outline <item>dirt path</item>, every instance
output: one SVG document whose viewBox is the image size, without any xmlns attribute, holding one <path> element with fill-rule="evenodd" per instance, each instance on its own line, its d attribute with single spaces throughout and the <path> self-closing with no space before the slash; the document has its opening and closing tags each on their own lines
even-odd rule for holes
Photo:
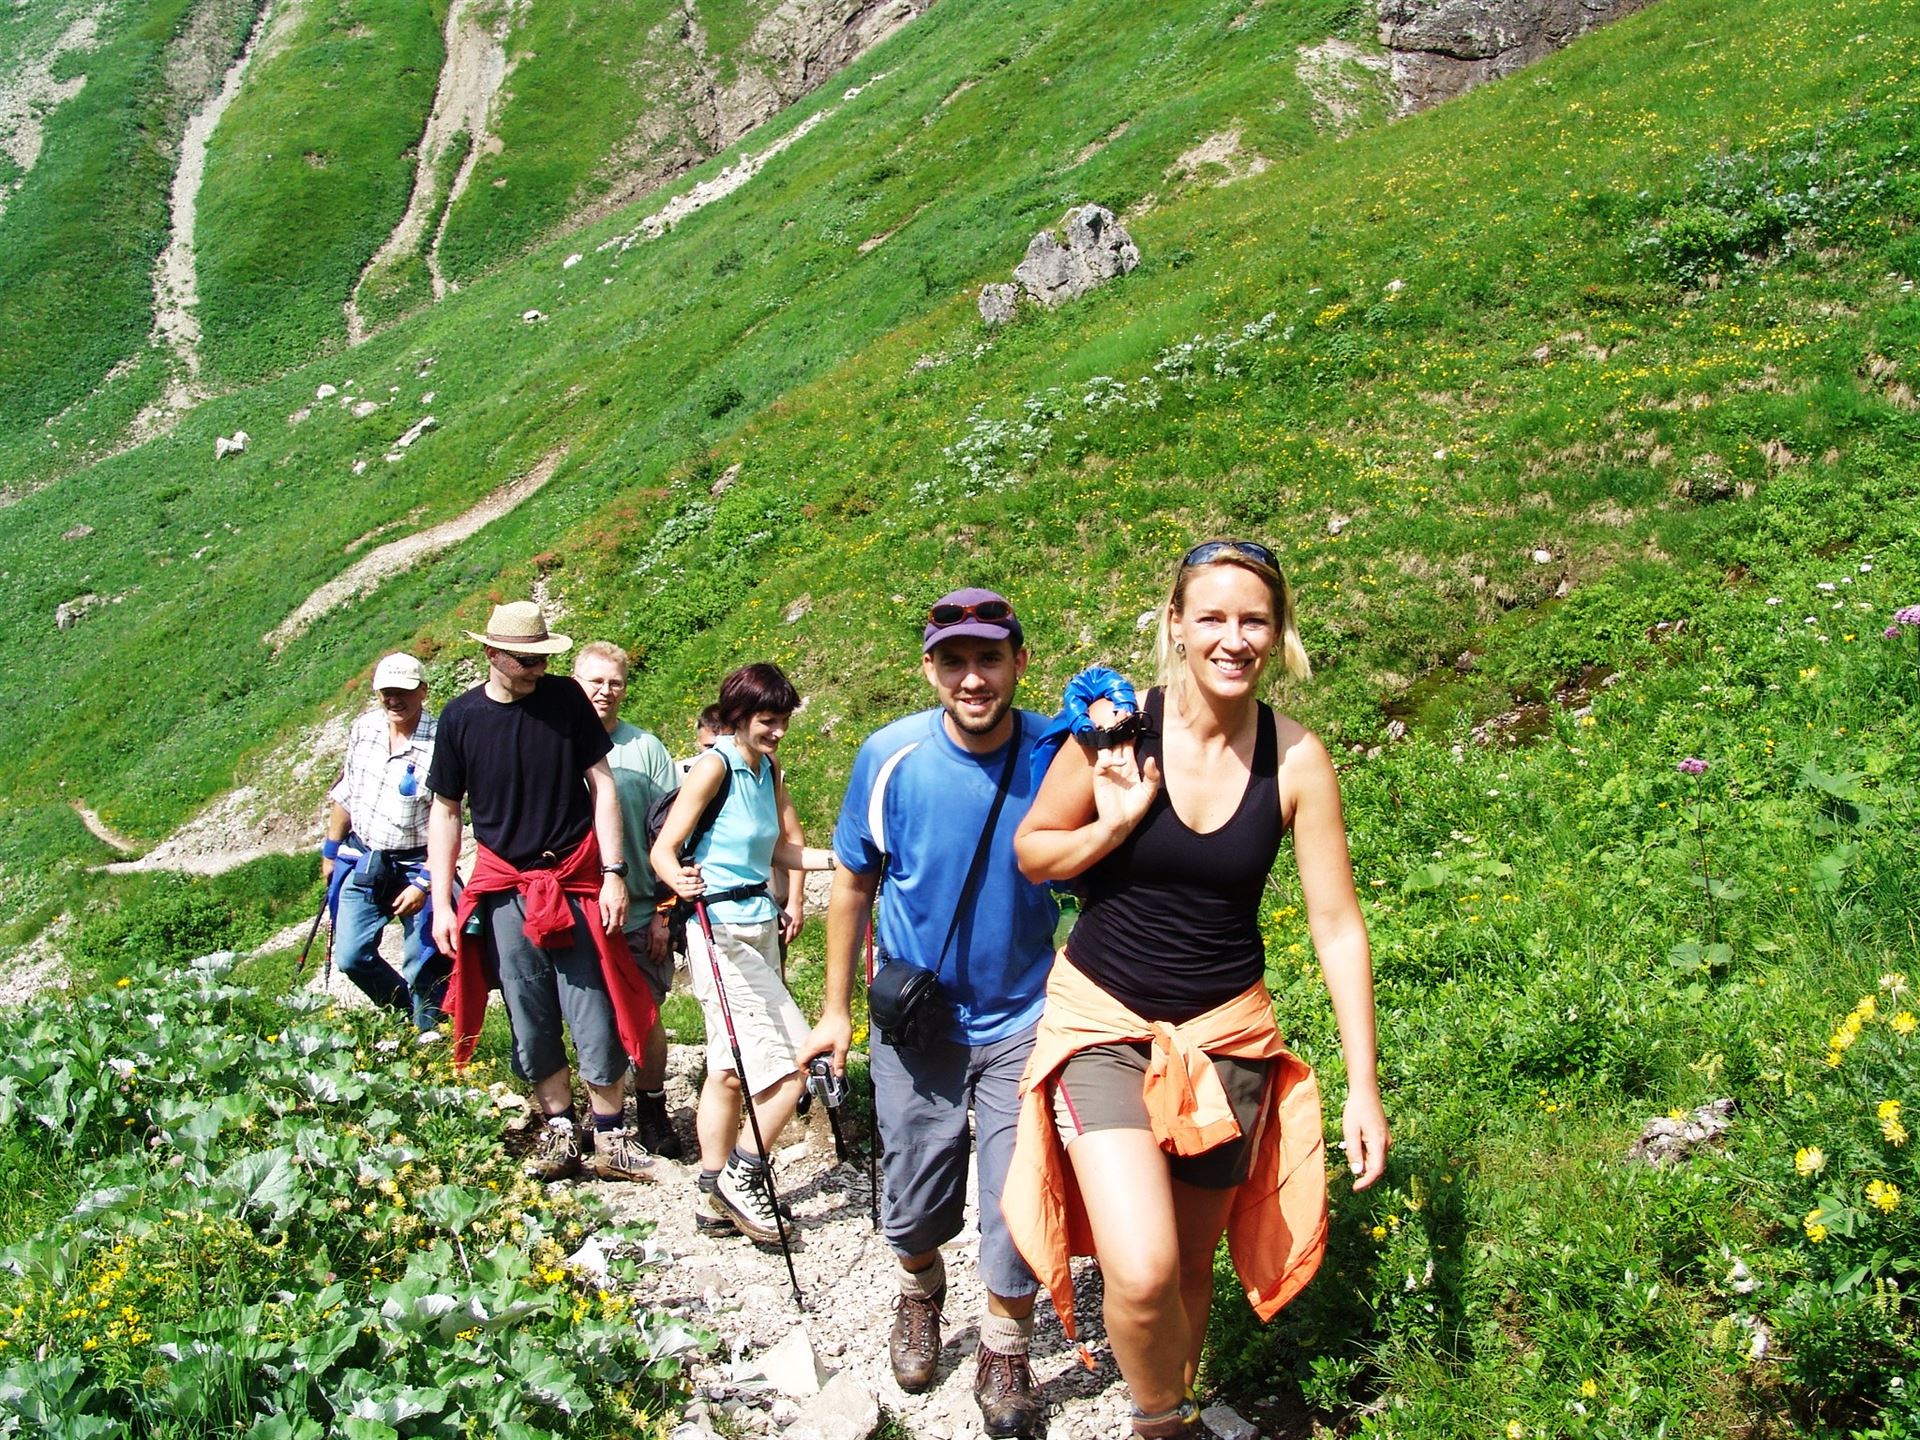
<svg viewBox="0 0 1920 1440">
<path fill-rule="evenodd" d="M 504 485 L 462 515 L 371 550 L 338 576 L 322 585 L 274 629 L 261 638 L 276 654 L 323 615 L 378 587 L 384 580 L 464 540 L 535 494 L 551 477 L 567 453 L 563 447 L 548 454 L 528 474 Z"/>
<path fill-rule="evenodd" d="M 133 434 L 141 440 L 164 432 L 205 397 L 200 381 L 197 271 L 194 241 L 198 193 L 204 178 L 208 146 L 224 112 L 236 97 L 275 11 L 274 0 L 263 0 L 242 52 L 225 73 L 221 85 L 208 102 L 188 119 L 181 142 L 180 158 L 171 187 L 169 240 L 153 270 L 154 317 L 153 342 L 172 351 L 173 367 L 162 396 L 135 418 Z M 300 0 L 286 0 L 286 9 L 298 4 Z"/>
<path fill-rule="evenodd" d="M 89 832 L 111 847 L 129 855 L 138 855 L 144 848 L 139 842 L 120 835 L 108 827 L 99 815 L 82 801 L 74 798 L 70 804 Z"/>
<path fill-rule="evenodd" d="M 367 264 L 345 306 L 350 344 L 361 344 L 371 333 L 357 305 L 359 290 L 369 277 L 417 250 L 431 220 L 434 232 L 425 254 L 435 300 L 442 299 L 449 289 L 439 266 L 440 241 L 453 206 L 464 191 L 479 157 L 498 145 L 488 128 L 491 106 L 510 68 L 504 48 L 513 12 L 509 4 L 488 25 L 476 15 L 480 0 L 453 0 L 445 25 L 445 57 L 432 109 L 416 153 L 416 174 L 407 210 L 389 238 Z M 465 155 L 443 197 L 439 192 L 439 175 L 457 138 L 466 137 Z"/>
</svg>

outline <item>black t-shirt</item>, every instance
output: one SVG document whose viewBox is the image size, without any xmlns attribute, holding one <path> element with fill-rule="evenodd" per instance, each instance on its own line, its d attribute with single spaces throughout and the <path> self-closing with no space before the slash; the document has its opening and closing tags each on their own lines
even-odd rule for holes
<svg viewBox="0 0 1920 1440">
<path fill-rule="evenodd" d="M 578 845 L 592 827 L 592 804 L 584 773 L 610 752 L 613 743 L 579 685 L 570 678 L 540 676 L 531 695 L 511 704 L 494 701 L 480 685 L 454 699 L 442 712 L 427 784 L 435 795 L 468 802 L 477 841 L 514 866 L 524 869 L 547 851 L 562 859 Z"/>
<path fill-rule="evenodd" d="M 1068 959 L 1106 991 L 1146 1019 L 1180 1023 L 1235 997 L 1264 976 L 1264 946 L 1258 920 L 1260 896 L 1283 837 L 1277 780 L 1277 742 L 1272 712 L 1261 704 L 1251 772 L 1239 806 L 1224 826 L 1197 834 L 1180 821 L 1164 782 L 1142 819 L 1119 846 L 1086 871 L 1083 912 L 1067 940 Z M 1136 746 L 1139 758 L 1159 760 L 1164 695 L 1155 687 L 1144 706 L 1148 724 Z"/>
</svg>

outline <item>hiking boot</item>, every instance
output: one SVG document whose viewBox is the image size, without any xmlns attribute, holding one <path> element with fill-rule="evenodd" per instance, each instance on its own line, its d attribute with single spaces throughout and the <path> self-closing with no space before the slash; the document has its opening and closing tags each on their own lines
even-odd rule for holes
<svg viewBox="0 0 1920 1440">
<path fill-rule="evenodd" d="M 757 1244 L 776 1245 L 781 1243 L 780 1217 L 776 1213 L 770 1194 L 769 1176 L 761 1167 L 749 1168 L 730 1160 L 721 1173 L 709 1199 L 710 1208 L 736 1230 Z"/>
<path fill-rule="evenodd" d="M 1035 1389 L 1027 1354 L 1004 1354 L 988 1349 L 983 1345 L 979 1348 L 973 1393 L 981 1411 L 986 1432 L 990 1437 L 1027 1437 L 1041 1433 L 1047 1406 Z"/>
<path fill-rule="evenodd" d="M 564 1114 L 549 1117 L 524 1168 L 525 1174 L 530 1178 L 541 1181 L 555 1181 L 569 1178 L 577 1174 L 581 1167 L 581 1153 L 576 1124 Z"/>
<path fill-rule="evenodd" d="M 889 1341 L 889 1354 L 894 1377 L 902 1390 L 918 1394 L 929 1388 L 935 1379 L 941 1346 L 940 1323 L 946 1288 L 944 1283 L 932 1298 L 923 1298 L 902 1294 L 896 1298 L 895 1315 Z"/>
<path fill-rule="evenodd" d="M 584 1168 L 594 1178 L 602 1180 L 651 1181 L 656 1178 L 653 1158 L 632 1128 L 610 1131 L 594 1131 L 594 1150 L 583 1159 Z"/>
<path fill-rule="evenodd" d="M 651 1154 L 677 1162 L 684 1157 L 683 1144 L 672 1122 L 664 1098 L 641 1092 L 636 1099 L 637 1128 L 640 1141 Z"/>
<path fill-rule="evenodd" d="M 1196 1436 L 1204 1433 L 1200 1427 L 1198 1407 L 1192 1399 L 1183 1399 L 1175 1409 L 1164 1414 L 1149 1417 L 1134 1408 L 1131 1418 L 1132 1435 L 1138 1440 L 1176 1440 L 1180 1437 Z"/>
<path fill-rule="evenodd" d="M 714 1201 L 718 1183 L 718 1174 L 710 1178 L 703 1173 L 698 1180 L 699 1195 L 694 1217 L 697 1230 L 706 1233 L 732 1234 L 736 1232 L 730 1215 Z M 794 1223 L 794 1215 L 788 1204 L 782 1200 L 778 1206 L 779 1214 L 790 1228 Z"/>
</svg>

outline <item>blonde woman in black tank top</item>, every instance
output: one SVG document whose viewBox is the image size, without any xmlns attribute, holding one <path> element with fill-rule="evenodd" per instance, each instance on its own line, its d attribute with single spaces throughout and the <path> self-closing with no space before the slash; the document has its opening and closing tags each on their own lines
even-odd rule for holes
<svg viewBox="0 0 1920 1440">
<path fill-rule="evenodd" d="M 1156 649 L 1161 693 L 1149 697 L 1151 738 L 1098 751 L 1067 744 L 1056 759 L 1015 841 L 1022 870 L 1031 880 L 1083 878 L 1090 901 L 1066 948 L 1069 963 L 1142 1019 L 1181 1023 L 1265 973 L 1257 922 L 1258 886 L 1285 830 L 1292 832 L 1310 930 L 1338 1021 L 1349 1083 L 1342 1131 L 1355 1190 L 1369 1187 L 1383 1173 L 1390 1136 L 1378 1091 L 1370 950 L 1354 887 L 1335 770 L 1315 735 L 1257 699 L 1265 669 L 1276 658 L 1296 677 L 1310 673 L 1287 586 L 1270 551 L 1252 542 L 1224 540 L 1199 544 L 1183 557 L 1161 615 Z M 1114 1120 L 1071 1130 L 1057 1093 L 1054 1105 L 1104 1276 L 1106 1328 L 1135 1405 L 1134 1431 L 1140 1437 L 1189 1434 L 1197 1419 L 1192 1394 L 1212 1297 L 1213 1258 L 1246 1164 L 1209 1174 L 1180 1168 L 1213 1155 L 1169 1157 L 1148 1131 Z M 1084 1057 L 1125 1047 L 1101 1046 L 1078 1053 L 1059 1073 L 1061 1089 L 1086 1077 L 1087 1104 L 1116 1071 L 1075 1070 Z M 1215 883 L 1202 859 L 1211 843 L 1224 878 Z M 1214 1061 L 1231 1097 L 1236 1085 L 1221 1066 L 1238 1062 Z"/>
</svg>

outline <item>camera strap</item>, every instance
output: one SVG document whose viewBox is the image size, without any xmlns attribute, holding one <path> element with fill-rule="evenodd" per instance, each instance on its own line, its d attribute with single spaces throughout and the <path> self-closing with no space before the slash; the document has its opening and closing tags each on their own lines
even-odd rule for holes
<svg viewBox="0 0 1920 1440">
<path fill-rule="evenodd" d="M 947 933 L 936 959 L 934 971 L 937 978 L 941 975 L 948 949 L 952 946 L 962 919 L 968 910 L 973 893 L 984 869 L 988 853 L 998 820 L 1009 792 L 1022 734 L 1023 718 L 1020 711 L 1014 709 L 1012 734 L 1008 743 L 1006 758 L 1002 765 L 995 795 L 978 842 Z"/>
</svg>

